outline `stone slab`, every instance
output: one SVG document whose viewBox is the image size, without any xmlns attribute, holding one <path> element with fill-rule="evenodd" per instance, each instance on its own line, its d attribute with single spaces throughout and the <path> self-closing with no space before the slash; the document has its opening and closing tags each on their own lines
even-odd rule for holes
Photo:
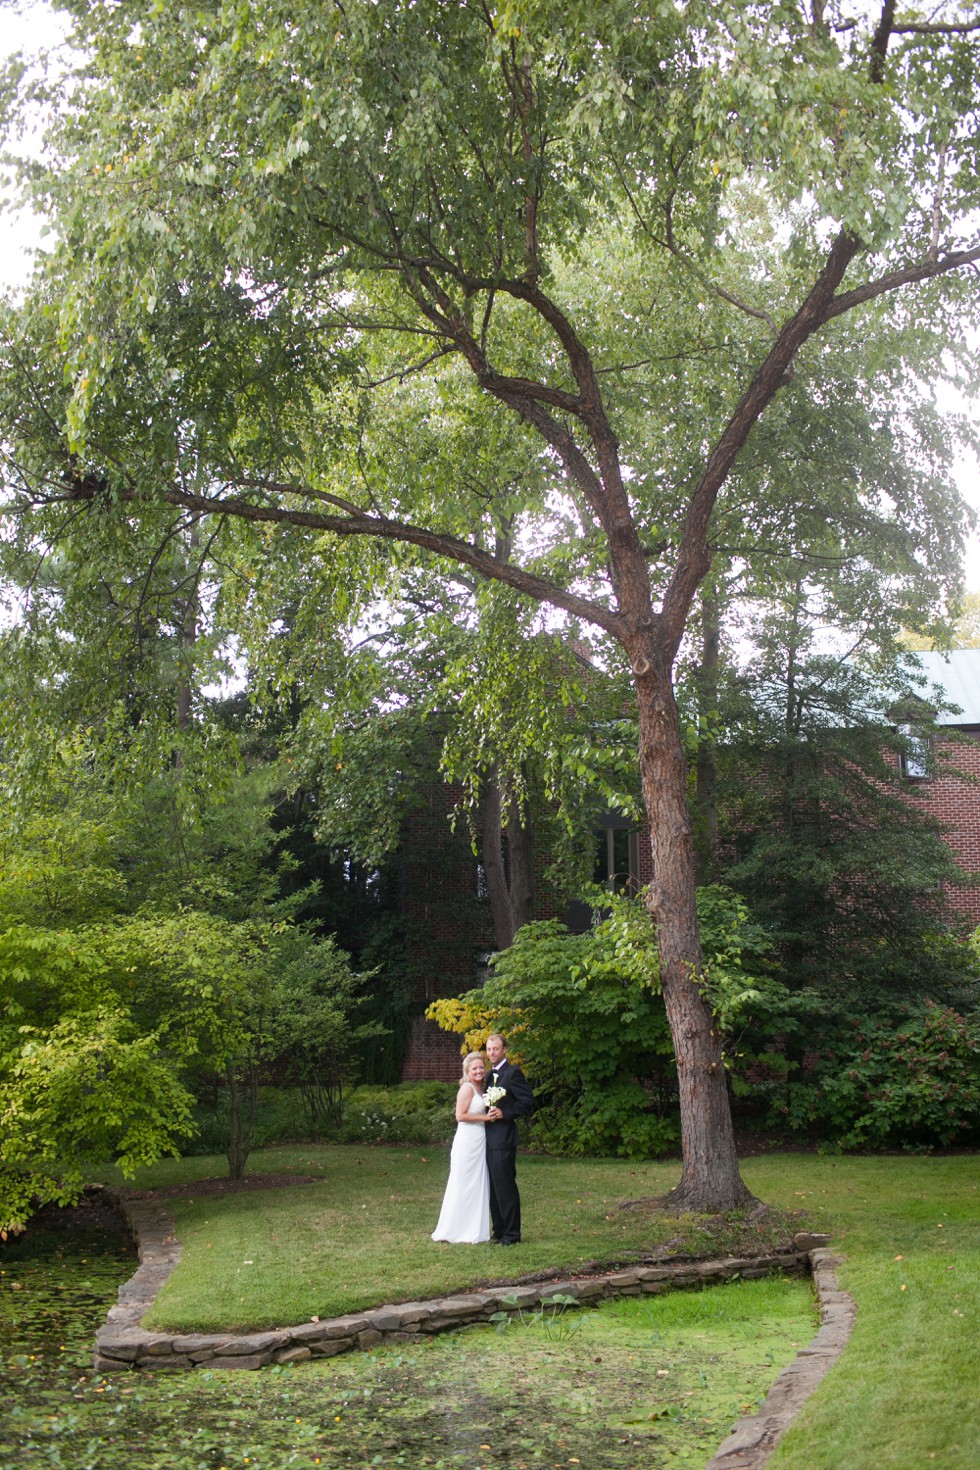
<svg viewBox="0 0 980 1470">
<path fill-rule="evenodd" d="M 208 1370 L 229 1371 L 255 1371 L 263 1367 L 268 1366 L 273 1362 L 272 1352 L 256 1354 L 241 1354 L 233 1356 L 217 1356 L 209 1360 L 206 1365 Z"/>
</svg>

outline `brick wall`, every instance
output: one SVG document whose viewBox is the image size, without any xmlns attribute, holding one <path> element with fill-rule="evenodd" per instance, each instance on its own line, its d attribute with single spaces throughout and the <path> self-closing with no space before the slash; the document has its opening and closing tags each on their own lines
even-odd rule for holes
<svg viewBox="0 0 980 1470">
<path fill-rule="evenodd" d="M 459 1082 L 461 1075 L 461 1055 L 459 1038 L 441 1030 L 432 1022 L 420 1015 L 415 1018 L 410 1027 L 402 1073 L 403 1081 L 434 1080 L 450 1082 Z"/>
<path fill-rule="evenodd" d="M 954 857 L 966 875 L 980 875 L 980 730 L 971 727 L 952 738 L 941 738 L 936 747 L 937 774 L 912 784 L 916 805 L 946 828 L 946 840 Z M 966 930 L 980 925 L 980 886 L 974 886 L 967 881 L 962 885 L 948 885 L 946 897 L 952 913 L 960 918 Z"/>
<path fill-rule="evenodd" d="M 403 828 L 400 885 L 408 958 L 415 977 L 415 1000 L 418 1011 L 410 1027 L 402 1071 L 403 1080 L 426 1079 L 456 1081 L 460 1075 L 459 1039 L 441 1030 L 421 1013 L 434 998 L 457 995 L 477 985 L 481 959 L 495 946 L 489 903 L 477 896 L 477 865 L 465 821 L 459 819 L 453 831 L 449 818 L 460 791 L 436 780 L 423 787 Z"/>
</svg>

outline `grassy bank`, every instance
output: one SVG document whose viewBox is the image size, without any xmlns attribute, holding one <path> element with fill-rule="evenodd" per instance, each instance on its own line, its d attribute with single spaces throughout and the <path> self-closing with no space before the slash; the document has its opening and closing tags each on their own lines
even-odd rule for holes
<svg viewBox="0 0 980 1470">
<path fill-rule="evenodd" d="M 787 1155 L 747 1161 L 743 1174 L 755 1193 L 778 1204 L 800 1203 L 831 1232 L 848 1259 L 839 1277 L 858 1303 L 857 1324 L 845 1355 L 770 1460 L 770 1470 L 888 1470 L 976 1470 L 980 1440 L 980 1313 L 977 1306 L 980 1283 L 980 1160 L 975 1156 L 940 1158 L 828 1158 Z"/>
<path fill-rule="evenodd" d="M 186 1331 L 259 1328 L 340 1314 L 388 1302 L 429 1298 L 516 1273 L 581 1271 L 594 1261 L 616 1263 L 668 1243 L 675 1254 L 713 1254 L 783 1239 L 791 1226 L 777 1220 L 753 1226 L 735 1220 L 726 1225 L 668 1216 L 648 1204 L 624 1209 L 630 1202 L 661 1194 L 675 1179 L 674 1165 L 522 1157 L 519 1174 L 524 1198 L 524 1244 L 510 1253 L 493 1246 L 436 1246 L 430 1239 L 446 1178 L 448 1157 L 443 1149 L 310 1147 L 272 1150 L 253 1156 L 253 1172 L 314 1176 L 314 1181 L 240 1194 L 170 1198 L 184 1252 L 180 1267 L 160 1294 L 146 1322 L 148 1326 Z M 197 1158 L 161 1165 L 139 1176 L 137 1187 L 176 1187 L 221 1171 L 218 1159 Z"/>
<path fill-rule="evenodd" d="M 317 1175 L 316 1182 L 250 1195 L 171 1199 L 186 1256 L 153 1313 L 158 1325 L 208 1328 L 302 1320 L 389 1300 L 415 1299 L 520 1272 L 576 1270 L 592 1260 L 619 1260 L 659 1245 L 709 1254 L 745 1245 L 746 1227 L 735 1221 L 719 1231 L 708 1222 L 672 1219 L 648 1207 L 622 1208 L 627 1202 L 661 1194 L 678 1179 L 677 1165 L 520 1158 L 520 1176 L 526 1204 L 526 1244 L 518 1251 L 433 1245 L 429 1239 L 446 1175 L 446 1155 L 417 1149 L 306 1148 L 257 1154 L 254 1169 Z M 784 1211 L 805 1211 L 808 1227 L 827 1230 L 847 1257 L 841 1280 L 858 1302 L 857 1326 L 849 1348 L 770 1462 L 773 1470 L 932 1470 L 974 1470 L 980 1431 L 977 1288 L 980 1283 L 980 1163 L 975 1156 L 862 1158 L 775 1154 L 745 1161 L 744 1176 L 756 1195 Z M 194 1159 L 148 1172 L 138 1183 L 148 1188 L 221 1171 L 217 1160 Z"/>
</svg>

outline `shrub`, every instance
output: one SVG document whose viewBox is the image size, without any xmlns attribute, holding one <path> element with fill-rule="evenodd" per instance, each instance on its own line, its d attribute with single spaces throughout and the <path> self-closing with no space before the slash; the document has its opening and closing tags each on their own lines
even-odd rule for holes
<svg viewBox="0 0 980 1470">
<path fill-rule="evenodd" d="M 455 1129 L 454 1108 L 457 1086 L 434 1081 L 402 1083 L 392 1087 L 360 1086 L 344 1094 L 339 1114 L 313 1129 L 300 1087 L 260 1087 L 253 1140 L 257 1147 L 312 1141 L 343 1143 L 380 1142 L 439 1144 L 450 1138 Z M 197 1131 L 187 1154 L 210 1154 L 224 1151 L 228 1127 L 228 1101 L 225 1089 L 218 1088 L 210 1103 L 199 1103 L 195 1116 Z"/>
<path fill-rule="evenodd" d="M 354 1090 L 346 1100 L 343 1120 L 330 1135 L 337 1142 L 370 1142 L 440 1144 L 450 1139 L 455 1129 L 455 1102 L 457 1087 L 453 1084 L 425 1081 L 399 1084 L 392 1088 L 360 1087 Z"/>
<path fill-rule="evenodd" d="M 642 902 L 595 890 L 590 896 L 598 912 L 594 929 L 574 935 L 556 920 L 525 925 L 510 948 L 495 956 L 491 977 L 484 987 L 459 999 L 436 1001 L 427 1013 L 445 1029 L 465 1035 L 468 1045 L 481 1047 L 490 1031 L 501 1030 L 508 1036 L 511 1053 L 522 1060 L 538 1099 L 531 1131 L 534 1143 L 553 1152 L 647 1157 L 668 1152 L 679 1138 L 671 1039 L 659 987 L 659 970 L 654 929 Z M 757 959 L 764 944 L 741 902 L 726 889 L 709 888 L 698 894 L 705 956 L 705 987 L 722 1024 L 729 1024 L 759 992 L 744 967 L 744 958 Z"/>
<path fill-rule="evenodd" d="M 869 1016 L 851 1018 L 846 1032 L 815 1037 L 813 1050 L 802 1060 L 799 1078 L 789 1083 L 773 1117 L 795 1131 L 812 1131 L 845 1149 L 947 1145 L 976 1137 L 980 1115 L 980 1025 L 950 1008 L 927 1003 L 909 1008 L 901 1022 Z"/>
</svg>

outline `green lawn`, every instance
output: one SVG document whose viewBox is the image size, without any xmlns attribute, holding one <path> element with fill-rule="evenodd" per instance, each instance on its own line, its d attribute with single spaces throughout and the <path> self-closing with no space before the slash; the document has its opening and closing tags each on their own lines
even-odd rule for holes
<svg viewBox="0 0 980 1470">
<path fill-rule="evenodd" d="M 623 1164 L 616 1161 L 522 1157 L 519 1170 L 524 1202 L 524 1244 L 513 1252 L 490 1246 L 451 1246 L 430 1241 L 449 1166 L 444 1148 L 309 1147 L 266 1151 L 253 1156 L 253 1171 L 304 1172 L 317 1175 L 317 1182 L 244 1194 L 170 1200 L 185 1254 L 146 1320 L 147 1326 L 188 1331 L 259 1328 L 336 1315 L 388 1302 L 429 1298 L 518 1272 L 573 1272 L 595 1260 L 612 1263 L 633 1258 L 659 1243 L 675 1242 L 689 1253 L 710 1254 L 739 1246 L 743 1234 L 764 1243 L 774 1229 L 733 1228 L 717 1236 L 692 1217 L 679 1221 L 649 1207 L 622 1209 L 623 1202 L 659 1195 L 675 1180 L 676 1167 L 669 1164 Z M 136 1185 L 147 1188 L 220 1171 L 219 1160 L 194 1159 L 145 1170 Z"/>
<path fill-rule="evenodd" d="M 973 1155 L 944 1158 L 832 1158 L 779 1155 L 746 1162 L 743 1176 L 759 1196 L 778 1204 L 802 1203 L 831 1232 L 848 1259 L 839 1277 L 858 1303 L 857 1324 L 846 1352 L 769 1463 L 769 1470 L 928 1470 L 975 1470 L 980 1462 L 980 1159 Z"/>
<path fill-rule="evenodd" d="M 153 1312 L 153 1324 L 204 1329 L 298 1321 L 391 1300 L 415 1299 L 518 1272 L 574 1269 L 587 1261 L 620 1259 L 665 1241 L 711 1253 L 739 1243 L 739 1227 L 717 1237 L 697 1220 L 671 1220 L 648 1208 L 620 1209 L 626 1201 L 657 1195 L 677 1181 L 678 1165 L 520 1158 L 527 1244 L 508 1254 L 491 1247 L 435 1247 L 429 1238 L 448 1168 L 444 1150 L 325 1148 L 270 1151 L 253 1157 L 254 1171 L 292 1169 L 318 1174 L 317 1183 L 245 1195 L 171 1201 L 186 1255 Z M 848 1258 L 840 1277 L 858 1303 L 858 1324 L 844 1356 L 771 1460 L 771 1470 L 928 1470 L 976 1470 L 980 1437 L 980 1335 L 978 1329 L 980 1170 L 976 1156 L 865 1158 L 775 1154 L 745 1161 L 744 1177 L 757 1196 L 784 1210 L 806 1210 L 808 1227 L 827 1230 Z M 137 1181 L 143 1186 L 220 1171 L 217 1161 L 196 1159 L 156 1169 Z"/>
</svg>

